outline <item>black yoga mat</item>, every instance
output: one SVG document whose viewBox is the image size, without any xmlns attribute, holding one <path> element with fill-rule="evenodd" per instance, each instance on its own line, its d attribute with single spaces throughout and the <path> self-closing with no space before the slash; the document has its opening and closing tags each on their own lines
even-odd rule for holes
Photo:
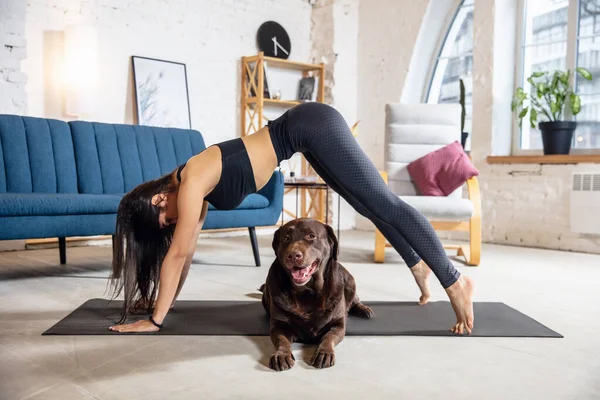
<svg viewBox="0 0 600 400">
<path fill-rule="evenodd" d="M 163 329 L 152 335 L 206 335 L 267 336 L 269 332 L 268 318 L 260 301 L 178 301 L 165 320 Z M 350 315 L 347 324 L 347 336 L 403 335 L 408 336 L 458 336 L 448 331 L 455 321 L 453 311 L 449 302 L 439 300 L 420 307 L 413 302 L 364 302 L 375 311 L 375 317 L 369 320 L 364 320 Z M 562 338 L 560 334 L 546 327 L 533 319 L 502 303 L 496 302 L 479 302 L 474 304 L 475 326 L 471 336 L 490 337 L 545 337 Z M 107 329 L 118 319 L 122 302 L 92 298 L 45 332 L 44 335 L 124 335 Z M 134 315 L 129 318 L 128 322 L 147 318 L 147 315 Z"/>
</svg>

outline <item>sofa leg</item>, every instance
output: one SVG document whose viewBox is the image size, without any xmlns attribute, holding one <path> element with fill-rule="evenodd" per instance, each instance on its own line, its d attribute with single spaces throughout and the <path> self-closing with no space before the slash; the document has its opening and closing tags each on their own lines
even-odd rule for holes
<svg viewBox="0 0 600 400">
<path fill-rule="evenodd" d="M 255 227 L 249 227 L 248 230 L 249 230 L 250 238 L 252 246 L 256 266 L 260 268 L 260 258 L 259 251 L 256 234 L 255 229 Z"/>
<path fill-rule="evenodd" d="M 60 264 L 66 264 L 66 238 L 64 237 L 60 237 L 58 238 L 59 244 Z"/>
</svg>

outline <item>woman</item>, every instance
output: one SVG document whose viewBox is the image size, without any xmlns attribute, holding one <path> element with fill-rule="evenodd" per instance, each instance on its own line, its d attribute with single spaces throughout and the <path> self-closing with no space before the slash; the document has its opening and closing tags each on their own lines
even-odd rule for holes
<svg viewBox="0 0 600 400">
<path fill-rule="evenodd" d="M 474 319 L 472 301 L 473 282 L 468 278 L 460 275 L 448 258 L 434 230 L 426 218 L 391 192 L 375 167 L 358 145 L 343 117 L 332 107 L 319 103 L 305 103 L 291 109 L 252 135 L 231 140 L 209 147 L 166 176 L 140 185 L 122 198 L 118 211 L 116 236 L 114 246 L 112 280 L 116 296 L 124 289 L 125 302 L 121 322 L 109 329 L 120 332 L 149 332 L 159 330 L 170 308 L 179 294 L 187 275 L 199 233 L 206 215 L 208 201 L 219 209 L 235 209 L 248 194 L 254 193 L 266 184 L 281 161 L 289 159 L 295 152 L 301 152 L 321 178 L 361 214 L 372 221 L 403 258 L 410 268 L 421 291 L 420 304 L 425 304 L 429 297 L 427 279 L 432 270 L 448 294 L 458 321 L 450 330 L 456 333 L 471 332 Z M 150 319 L 122 325 L 128 312 L 140 308 L 154 311 Z"/>
</svg>

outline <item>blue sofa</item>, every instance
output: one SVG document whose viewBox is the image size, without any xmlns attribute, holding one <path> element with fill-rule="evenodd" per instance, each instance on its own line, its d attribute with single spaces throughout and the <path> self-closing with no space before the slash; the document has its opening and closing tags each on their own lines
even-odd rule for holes
<svg viewBox="0 0 600 400">
<path fill-rule="evenodd" d="M 61 264 L 66 263 L 66 237 L 102 235 L 114 235 L 117 209 L 122 196 L 139 184 L 169 172 L 205 148 L 203 137 L 198 131 L 190 130 L 77 121 L 70 122 L 12 115 L 0 115 L 0 240 L 58 237 Z M 275 225 L 282 211 L 283 193 L 283 175 L 275 171 L 268 184 L 257 193 L 248 196 L 237 209 L 225 211 L 210 206 L 203 229 L 248 228 L 256 264 L 261 266 L 254 227 Z"/>
</svg>

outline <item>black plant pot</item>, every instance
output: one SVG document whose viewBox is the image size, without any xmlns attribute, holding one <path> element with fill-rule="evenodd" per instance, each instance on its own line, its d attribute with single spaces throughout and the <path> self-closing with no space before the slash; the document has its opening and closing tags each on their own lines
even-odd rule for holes
<svg viewBox="0 0 600 400">
<path fill-rule="evenodd" d="M 464 149 L 465 149 L 466 143 L 466 141 L 468 137 L 469 133 L 467 132 L 462 132 L 461 139 L 461 144 L 463 148 Z"/>
<path fill-rule="evenodd" d="M 576 128 L 576 122 L 572 121 L 554 121 L 550 122 L 542 122 L 538 124 L 542 135 L 543 149 L 545 155 L 562 154 L 569 154 L 572 142 L 573 134 Z"/>
</svg>

